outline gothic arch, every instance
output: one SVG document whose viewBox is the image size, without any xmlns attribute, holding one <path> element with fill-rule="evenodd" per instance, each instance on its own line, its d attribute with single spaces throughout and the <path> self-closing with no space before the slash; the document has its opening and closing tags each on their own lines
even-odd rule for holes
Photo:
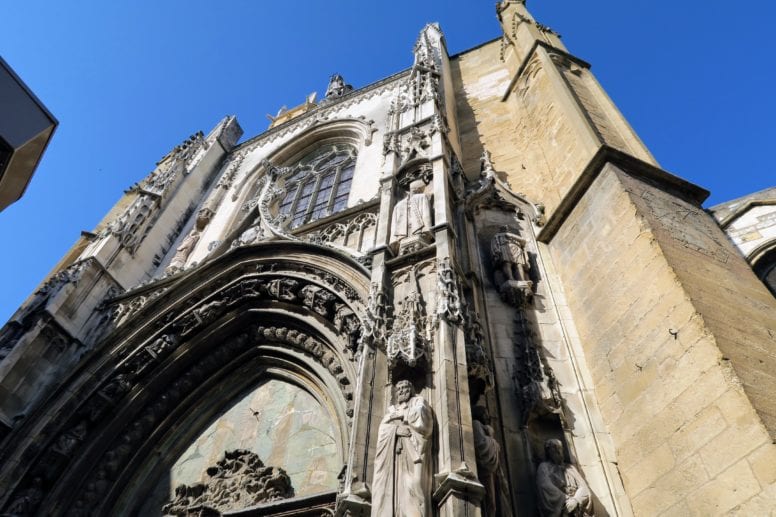
<svg viewBox="0 0 776 517">
<path fill-rule="evenodd" d="M 240 204 L 245 203 L 258 192 L 258 188 L 244 188 L 251 183 L 258 185 L 260 181 L 268 173 L 268 164 L 279 165 L 287 165 L 301 158 L 315 147 L 329 143 L 337 143 L 351 145 L 359 156 L 365 146 L 371 145 L 372 131 L 372 125 L 358 118 L 345 118 L 324 122 L 318 122 L 275 150 L 270 153 L 248 173 L 235 190 L 242 193 L 238 199 Z"/>
<path fill-rule="evenodd" d="M 123 505 L 147 488 L 144 484 L 186 444 L 188 438 L 239 392 L 264 379 L 279 378 L 306 389 L 327 409 L 339 431 L 338 445 L 343 464 L 347 455 L 351 417 L 353 413 L 359 335 L 369 288 L 368 273 L 357 263 L 331 249 L 295 242 L 275 242 L 240 248 L 185 274 L 128 292 L 121 300 L 132 310 L 118 315 L 118 326 L 92 355 L 85 358 L 62 388 L 9 436 L 3 451 L 0 485 L 5 510 L 21 499 L 38 500 L 33 511 L 49 514 L 104 512 Z M 133 297 L 152 301 L 132 305 Z"/>
</svg>

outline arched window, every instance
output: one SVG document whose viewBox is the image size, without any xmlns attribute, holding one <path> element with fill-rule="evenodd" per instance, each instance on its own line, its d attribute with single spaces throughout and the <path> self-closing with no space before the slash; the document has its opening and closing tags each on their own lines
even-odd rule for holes
<svg viewBox="0 0 776 517">
<path fill-rule="evenodd" d="M 299 163 L 291 167 L 285 179 L 286 194 L 279 206 L 280 213 L 286 216 L 288 227 L 295 228 L 312 221 L 325 217 L 342 210 L 346 207 L 356 161 L 356 152 L 351 146 L 337 144 L 330 144 L 317 149 L 303 158 Z"/>
</svg>

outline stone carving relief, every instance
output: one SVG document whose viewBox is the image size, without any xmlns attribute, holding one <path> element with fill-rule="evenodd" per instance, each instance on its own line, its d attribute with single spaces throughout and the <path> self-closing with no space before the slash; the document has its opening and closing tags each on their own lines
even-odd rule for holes
<svg viewBox="0 0 776 517">
<path fill-rule="evenodd" d="M 437 302 L 436 311 L 437 317 L 441 318 L 453 324 L 457 324 L 463 322 L 462 306 L 458 276 L 451 266 L 449 257 L 446 257 L 437 261 Z"/>
<path fill-rule="evenodd" d="M 494 281 L 503 300 L 513 306 L 520 307 L 531 302 L 533 297 L 533 283 L 529 278 L 530 262 L 525 247 L 525 240 L 510 230 L 508 226 L 501 226 L 499 230 L 493 237 L 491 241 L 491 249 L 494 266 Z"/>
<path fill-rule="evenodd" d="M 321 229 L 302 236 L 304 240 L 320 245 L 327 246 L 344 251 L 355 258 L 360 259 L 361 255 L 374 247 L 375 235 L 377 223 L 377 214 L 373 212 L 366 212 L 345 220 L 332 222 Z"/>
<path fill-rule="evenodd" d="M 408 192 L 395 204 L 392 216 L 390 243 L 398 248 L 398 254 L 405 254 L 424 247 L 433 241 L 432 224 L 431 196 L 426 191 L 427 181 L 421 177 L 410 180 Z"/>
<path fill-rule="evenodd" d="M 247 332 L 214 349 L 147 403 L 145 407 L 127 427 L 125 432 L 114 438 L 114 443 L 92 470 L 93 474 L 85 482 L 69 515 L 88 515 L 101 504 L 103 496 L 144 441 L 160 421 L 164 420 L 177 405 L 214 372 L 248 350 L 267 342 L 284 344 L 305 354 L 324 367 L 337 381 L 345 402 L 346 416 L 353 417 L 353 399 L 352 384 L 338 359 L 329 347 L 311 336 L 292 328 L 252 326 Z M 22 483 L 12 501 L 13 505 L 27 505 L 34 514 L 34 507 L 41 503 L 42 497 L 32 497 L 37 489 L 36 479 L 54 479 L 72 457 L 76 457 L 79 447 L 88 440 L 89 434 L 107 414 L 143 379 L 156 363 L 172 353 L 182 342 L 173 335 L 162 335 L 125 360 L 114 375 L 106 380 L 100 388 L 74 413 L 71 424 L 52 440 L 26 481 Z"/>
<path fill-rule="evenodd" d="M 387 338 L 386 345 L 386 353 L 392 370 L 401 363 L 412 368 L 429 359 L 431 341 L 425 302 L 417 279 L 418 271 L 423 264 L 417 264 L 410 268 L 408 282 L 409 292 L 402 300 L 397 303 L 396 316 L 392 321 L 390 334 Z"/>
<path fill-rule="evenodd" d="M 401 162 L 404 163 L 416 158 L 424 158 L 428 157 L 428 150 L 431 145 L 429 132 L 425 131 L 417 126 L 413 126 L 407 135 L 401 138 L 401 143 L 399 151 Z"/>
<path fill-rule="evenodd" d="M 488 179 L 492 182 L 496 177 L 496 173 L 492 161 L 491 154 L 488 150 L 483 150 L 483 153 L 480 159 L 481 166 L 480 171 L 480 175 L 481 179 L 488 183 Z"/>
<path fill-rule="evenodd" d="M 195 228 L 187 235 L 178 247 L 174 256 L 165 271 L 168 274 L 172 274 L 184 269 L 188 258 L 193 251 L 200 238 L 201 234 L 199 230 Z"/>
<path fill-rule="evenodd" d="M 44 482 L 42 477 L 39 476 L 34 478 L 31 485 L 27 488 L 21 491 L 17 497 L 12 500 L 7 509 L 6 515 L 17 516 L 22 516 L 33 515 L 35 510 L 42 500 L 44 495 L 43 486 Z"/>
<path fill-rule="evenodd" d="M 534 418 L 556 415 L 561 416 L 561 398 L 555 377 L 551 369 L 545 365 L 534 342 L 532 333 L 528 327 L 524 315 L 520 314 L 517 320 L 515 351 L 515 356 L 517 367 L 515 374 L 519 396 L 521 401 L 523 417 L 523 422 L 526 423 Z"/>
<path fill-rule="evenodd" d="M 189 486 L 182 484 L 175 488 L 175 497 L 162 507 L 162 515 L 181 516 L 201 515 L 210 512 L 219 514 L 224 512 L 244 509 L 254 505 L 293 497 L 294 493 L 290 478 L 282 468 L 265 466 L 257 454 L 247 450 L 238 449 L 225 452 L 224 456 L 215 466 L 209 467 L 206 471 L 208 478 L 205 482 Z"/>
<path fill-rule="evenodd" d="M 372 517 L 412 516 L 425 517 L 433 515 L 430 503 L 431 488 L 429 483 L 431 466 L 430 444 L 434 426 L 432 411 L 425 399 L 415 393 L 412 383 L 407 380 L 399 380 L 395 386 L 395 403 L 388 407 L 379 427 L 375 456 L 372 497 Z"/>
<path fill-rule="evenodd" d="M 152 218 L 156 215 L 161 203 L 161 199 L 158 194 L 150 193 L 141 193 L 137 199 L 116 219 L 108 225 L 107 232 L 116 236 L 120 243 L 132 254 L 134 253 L 145 235 L 145 231 Z"/>
<path fill-rule="evenodd" d="M 464 320 L 465 346 L 467 365 L 467 374 L 469 378 L 471 395 L 472 400 L 475 401 L 484 393 L 492 388 L 494 384 L 491 361 L 486 351 L 484 330 L 476 313 L 467 309 Z"/>
<path fill-rule="evenodd" d="M 112 309 L 111 318 L 118 326 L 130 318 L 147 304 L 160 296 L 170 288 L 166 286 L 148 292 L 146 291 L 142 294 L 127 297 L 116 303 L 109 300 L 107 304 L 114 304 Z"/>
<path fill-rule="evenodd" d="M 539 465 L 536 477 L 538 501 L 541 514 L 546 516 L 565 515 L 577 517 L 593 517 L 594 513 L 590 489 L 582 476 L 574 465 L 564 462 L 563 445 L 559 439 L 550 439 L 545 442 L 545 460 Z"/>
<path fill-rule="evenodd" d="M 366 346 L 370 348 L 375 348 L 384 346 L 386 336 L 389 314 L 387 297 L 382 287 L 377 283 L 373 282 L 371 285 L 366 308 L 366 314 L 362 323 L 363 329 L 360 339 L 359 348 Z"/>
<path fill-rule="evenodd" d="M 255 244 L 260 242 L 266 239 L 266 233 L 260 222 L 260 217 L 258 217 L 251 226 L 242 232 L 239 237 L 233 240 L 230 247 L 233 248 Z"/>
<path fill-rule="evenodd" d="M 38 289 L 34 293 L 31 299 L 21 307 L 21 316 L 17 315 L 15 319 L 24 319 L 28 316 L 38 312 L 47 305 L 48 301 L 63 289 L 66 285 L 77 285 L 83 274 L 89 266 L 89 262 L 96 260 L 92 258 L 76 262 L 70 265 L 53 275 Z M 11 320 L 0 332 L 0 350 L 5 349 L 12 340 L 13 323 L 20 323 L 17 321 Z"/>
<path fill-rule="evenodd" d="M 337 379 L 341 391 L 346 402 L 346 416 L 353 417 L 353 400 L 352 385 L 340 362 L 332 352 L 323 343 L 308 335 L 295 329 L 284 327 L 271 327 L 257 326 L 254 334 L 259 342 L 267 340 L 284 343 L 305 353 L 312 357 L 323 366 Z"/>
</svg>

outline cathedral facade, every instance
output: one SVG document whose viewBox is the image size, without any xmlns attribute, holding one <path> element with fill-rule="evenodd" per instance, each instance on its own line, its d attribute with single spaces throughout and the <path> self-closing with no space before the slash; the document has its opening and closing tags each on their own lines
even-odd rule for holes
<svg viewBox="0 0 776 517">
<path fill-rule="evenodd" d="M 408 69 L 358 89 L 334 74 L 324 96 L 277 114 L 266 132 L 246 139 L 235 117 L 225 117 L 208 133 L 196 133 L 160 160 L 152 173 L 130 189 L 93 232 L 85 232 L 56 269 L 0 330 L 0 515 L 275 515 L 294 516 L 623 515 L 767 515 L 776 504 L 776 298 L 772 295 L 776 242 L 772 191 L 706 211 L 700 207 L 709 192 L 661 169 L 582 61 L 570 53 L 551 29 L 535 21 L 521 0 L 504 0 L 495 8 L 504 33 L 500 38 L 451 57 L 439 26 L 430 23 L 420 31 Z"/>
</svg>

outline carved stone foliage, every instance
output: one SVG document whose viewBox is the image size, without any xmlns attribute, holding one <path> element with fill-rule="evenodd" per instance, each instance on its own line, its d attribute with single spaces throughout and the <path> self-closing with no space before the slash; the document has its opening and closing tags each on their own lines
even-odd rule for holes
<svg viewBox="0 0 776 517">
<path fill-rule="evenodd" d="M 449 258 L 446 257 L 437 261 L 437 303 L 436 310 L 437 316 L 453 324 L 457 324 L 463 322 L 462 306 L 458 276 L 451 266 Z"/>
<path fill-rule="evenodd" d="M 467 309 L 464 320 L 465 346 L 467 365 L 467 372 L 470 382 L 472 399 L 475 400 L 483 393 L 491 389 L 494 385 L 492 365 L 486 350 L 485 341 L 485 334 L 477 313 Z"/>
<path fill-rule="evenodd" d="M 386 352 L 390 367 L 394 368 L 402 364 L 412 368 L 426 364 L 430 358 L 431 348 L 430 331 L 425 301 L 418 282 L 418 272 L 423 264 L 417 264 L 409 269 L 407 282 L 408 288 L 408 294 L 401 300 L 396 303 L 395 316 L 390 326 L 391 330 L 386 341 Z"/>
<path fill-rule="evenodd" d="M 186 516 L 201 515 L 209 510 L 220 513 L 233 510 L 240 510 L 254 505 L 293 497 L 294 493 L 290 478 L 282 468 L 265 466 L 257 454 L 247 450 L 238 449 L 225 452 L 224 456 L 215 466 L 209 467 L 206 471 L 208 478 L 205 482 L 189 486 L 182 484 L 175 488 L 175 497 L 162 507 L 162 515 Z"/>
<path fill-rule="evenodd" d="M 388 299 L 382 287 L 378 284 L 373 282 L 370 287 L 369 295 L 366 308 L 366 313 L 363 323 L 363 330 L 360 337 L 359 347 L 381 348 L 384 346 L 389 318 Z"/>
</svg>

